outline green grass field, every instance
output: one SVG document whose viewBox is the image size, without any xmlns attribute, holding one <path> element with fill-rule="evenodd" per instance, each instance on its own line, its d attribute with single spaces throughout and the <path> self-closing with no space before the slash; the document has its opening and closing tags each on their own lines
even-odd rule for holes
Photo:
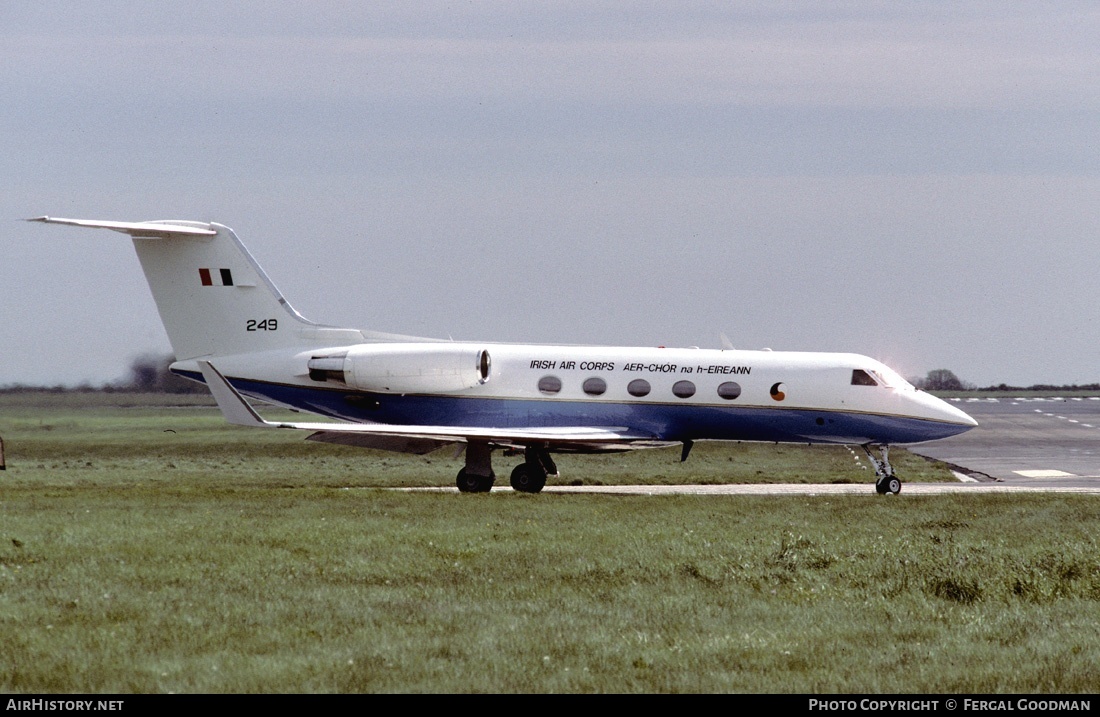
<svg viewBox="0 0 1100 717">
<path fill-rule="evenodd" d="M 560 459 L 564 481 L 629 482 L 862 481 L 869 485 L 866 495 L 819 497 L 638 496 L 412 493 L 387 490 L 390 486 L 451 485 L 462 460 L 450 454 L 412 457 L 306 443 L 296 433 L 228 428 L 210 406 L 167 408 L 130 396 L 121 408 L 93 399 L 51 403 L 0 396 L 0 434 L 5 442 L 8 470 L 0 473 L 0 690 L 11 692 L 427 692 L 1094 693 L 1100 690 L 1100 556 L 1096 537 L 1100 500 L 1083 495 L 876 496 L 869 475 L 845 448 L 701 444 L 683 466 L 674 450 Z M 943 468 L 899 451 L 899 472 L 909 481 L 951 479 Z M 518 459 L 496 458 L 498 475 Z"/>
<path fill-rule="evenodd" d="M 228 426 L 207 396 L 166 397 L 179 405 L 163 406 L 164 394 L 0 394 L 0 435 L 6 440 L 8 461 L 18 472 L 10 472 L 6 479 L 57 482 L 66 474 L 70 479 L 123 481 L 176 480 L 186 473 L 187 483 L 220 485 L 230 473 L 235 481 L 278 482 L 286 486 L 397 487 L 453 486 L 456 474 L 463 464 L 459 447 L 445 448 L 427 456 L 415 456 L 306 442 L 304 432 L 267 430 Z M 862 452 L 839 446 L 794 446 L 746 443 L 734 444 L 701 442 L 695 446 L 687 463 L 679 463 L 679 448 L 583 456 L 556 456 L 561 475 L 557 482 L 578 485 L 721 483 L 874 483 L 873 472 Z M 952 473 L 944 465 L 897 450 L 890 455 L 899 474 L 905 481 L 954 481 Z M 493 459 L 499 485 L 507 485 L 508 471 L 523 459 L 496 454 Z M 263 413 L 274 420 L 302 420 L 302 414 L 271 408 Z"/>
</svg>

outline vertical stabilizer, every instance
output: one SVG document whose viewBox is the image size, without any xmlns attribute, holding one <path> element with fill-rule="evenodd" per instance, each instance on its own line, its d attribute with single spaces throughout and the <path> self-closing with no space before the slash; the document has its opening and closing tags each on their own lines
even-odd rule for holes
<svg viewBox="0 0 1100 717">
<path fill-rule="evenodd" d="M 165 238 L 134 236 L 133 241 L 161 317 L 178 360 L 259 351 L 300 345 L 299 329 L 311 324 L 294 310 L 260 268 L 230 228 L 212 223 L 197 226 L 211 229 L 215 234 L 202 236 L 176 235 Z"/>
<path fill-rule="evenodd" d="M 40 217 L 31 221 L 110 229 L 130 235 L 177 359 L 181 361 L 206 356 L 218 356 L 320 344 L 336 345 L 361 342 L 364 337 L 359 331 L 318 326 L 306 320 L 291 307 L 230 228 L 220 224 L 184 221 L 121 222 Z"/>
</svg>

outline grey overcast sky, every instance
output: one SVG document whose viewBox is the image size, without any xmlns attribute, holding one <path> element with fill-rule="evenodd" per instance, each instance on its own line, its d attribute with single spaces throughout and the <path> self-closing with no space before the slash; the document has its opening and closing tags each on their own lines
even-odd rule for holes
<svg viewBox="0 0 1100 717">
<path fill-rule="evenodd" d="M 128 237 L 117 233 L 23 223 L 35 215 L 121 220 L 190 219 L 222 222 L 234 228 L 287 298 L 312 320 L 358 328 L 467 340 L 719 347 L 722 332 L 739 348 L 851 351 L 879 358 L 911 378 L 942 367 L 977 385 L 1100 382 L 1100 4 L 1093 2 L 515 2 L 110 2 L 0 2 L 0 384 L 104 383 L 123 377 L 133 356 L 170 350 Z"/>
</svg>

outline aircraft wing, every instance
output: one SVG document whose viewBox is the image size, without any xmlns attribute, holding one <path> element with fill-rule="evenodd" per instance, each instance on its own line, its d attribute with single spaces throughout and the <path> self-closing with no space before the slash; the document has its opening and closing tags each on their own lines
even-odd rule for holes
<svg viewBox="0 0 1100 717">
<path fill-rule="evenodd" d="M 365 423 L 307 422 L 276 422 L 264 420 L 209 360 L 199 360 L 198 364 L 206 382 L 226 420 L 235 425 L 315 431 L 308 440 L 414 453 L 426 453 L 448 444 L 481 441 L 502 445 L 523 445 L 533 443 L 543 443 L 573 451 L 600 451 L 672 445 L 666 441 L 659 441 L 654 435 L 622 427 L 547 427 L 513 428 L 463 427 L 425 425 L 400 425 Z"/>
</svg>

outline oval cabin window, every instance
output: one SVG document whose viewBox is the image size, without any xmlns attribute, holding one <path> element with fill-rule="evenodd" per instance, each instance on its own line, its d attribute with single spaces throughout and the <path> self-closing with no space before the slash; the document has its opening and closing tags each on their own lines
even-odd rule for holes
<svg viewBox="0 0 1100 717">
<path fill-rule="evenodd" d="M 680 398 L 687 398 L 693 396 L 696 391 L 695 385 L 690 381 L 683 380 L 685 381 L 679 381 L 674 384 L 672 390 L 675 395 Z"/>
<path fill-rule="evenodd" d="M 544 394 L 554 394 L 559 393 L 562 387 L 562 383 L 560 379 L 554 376 L 545 376 L 538 381 L 538 390 Z"/>
<path fill-rule="evenodd" d="M 718 386 L 717 392 L 720 397 L 727 400 L 732 400 L 738 398 L 741 393 L 741 388 L 739 384 L 735 382 L 724 382 Z"/>
<path fill-rule="evenodd" d="M 643 379 L 635 379 L 629 383 L 627 389 L 629 394 L 636 397 L 642 397 L 647 395 L 650 393 L 651 389 L 649 382 Z"/>
<path fill-rule="evenodd" d="M 603 378 L 593 377 L 584 381 L 582 385 L 583 390 L 586 394 L 596 396 L 601 395 L 606 392 L 607 386 L 606 382 Z"/>
</svg>

